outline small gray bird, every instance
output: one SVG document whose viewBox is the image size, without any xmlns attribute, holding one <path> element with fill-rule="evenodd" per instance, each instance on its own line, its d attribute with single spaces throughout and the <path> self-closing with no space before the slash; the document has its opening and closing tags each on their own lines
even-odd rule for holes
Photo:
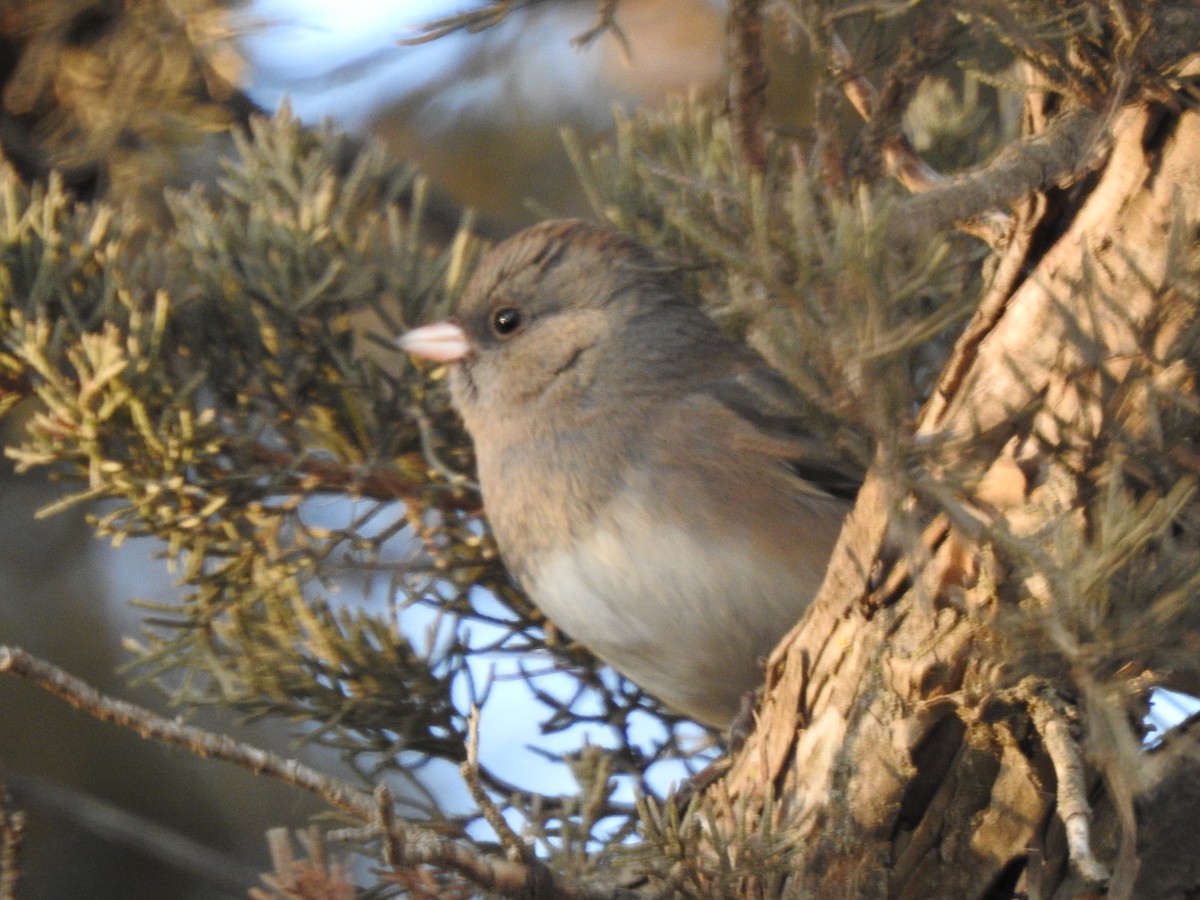
<svg viewBox="0 0 1200 900">
<path fill-rule="evenodd" d="M 504 561 L 534 602 L 554 623 L 667 706 L 710 726 L 727 725 L 737 712 L 742 694 L 762 683 L 761 660 L 798 619 L 817 591 L 858 481 L 852 468 L 826 454 L 799 423 L 797 397 L 785 379 L 750 348 L 726 336 L 681 289 L 672 272 L 643 247 L 616 231 L 573 220 L 544 222 L 503 241 L 484 258 L 466 290 L 458 318 L 410 330 L 398 340 L 406 352 L 451 365 L 451 398 L 474 442 L 485 509 Z"/>
</svg>

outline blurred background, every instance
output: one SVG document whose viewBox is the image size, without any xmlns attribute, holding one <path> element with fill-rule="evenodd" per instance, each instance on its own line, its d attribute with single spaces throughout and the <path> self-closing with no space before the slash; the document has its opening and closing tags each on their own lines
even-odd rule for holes
<svg viewBox="0 0 1200 900">
<path fill-rule="evenodd" d="M 724 66 L 724 14 L 720 4 L 699 0 L 639 0 L 620 3 L 618 21 L 624 40 L 607 31 L 586 42 L 579 40 L 597 24 L 597 3 L 585 0 L 536 4 L 479 33 L 458 32 L 419 45 L 397 45 L 422 34 L 422 25 L 466 8 L 443 0 L 410 0 L 402 4 L 380 4 L 359 0 L 337 5 L 297 0 L 258 0 L 250 10 L 261 22 L 244 43 L 251 65 L 250 95 L 270 110 L 286 95 L 299 115 L 310 122 L 329 116 L 345 127 L 379 138 L 400 157 L 412 160 L 458 202 L 475 208 L 492 230 L 509 231 L 543 217 L 584 212 L 583 201 L 560 138 L 562 128 L 572 128 L 585 142 L 609 131 L 615 107 L 654 105 L 673 95 L 721 91 Z"/>
</svg>

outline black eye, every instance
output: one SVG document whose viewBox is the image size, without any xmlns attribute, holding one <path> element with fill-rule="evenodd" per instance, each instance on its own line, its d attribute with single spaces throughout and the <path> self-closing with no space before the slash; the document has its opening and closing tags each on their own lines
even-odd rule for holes
<svg viewBox="0 0 1200 900">
<path fill-rule="evenodd" d="M 492 326 L 496 333 L 502 335 L 507 335 L 517 330 L 522 323 L 522 317 L 520 312 L 516 307 L 507 306 L 496 309 L 492 314 Z"/>
</svg>

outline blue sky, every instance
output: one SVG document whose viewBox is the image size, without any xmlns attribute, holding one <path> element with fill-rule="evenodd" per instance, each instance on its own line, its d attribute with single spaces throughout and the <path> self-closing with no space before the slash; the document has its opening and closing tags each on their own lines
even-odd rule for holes
<svg viewBox="0 0 1200 900">
<path fill-rule="evenodd" d="M 448 69 L 462 54 L 461 40 L 453 38 L 416 46 L 400 46 L 398 40 L 418 34 L 421 24 L 464 8 L 464 4 L 440 0 L 407 0 L 393 4 L 369 0 L 255 0 L 248 13 L 257 26 L 246 43 L 256 71 L 251 91 L 257 101 L 272 109 L 284 93 L 289 94 L 296 113 L 307 119 L 329 116 L 353 126 L 376 105 L 418 86 Z M 339 76 L 339 69 L 372 57 L 377 63 Z"/>
</svg>

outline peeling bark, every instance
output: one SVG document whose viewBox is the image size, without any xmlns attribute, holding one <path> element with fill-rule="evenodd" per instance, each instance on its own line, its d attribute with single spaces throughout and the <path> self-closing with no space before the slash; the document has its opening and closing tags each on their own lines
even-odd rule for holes
<svg viewBox="0 0 1200 900">
<path fill-rule="evenodd" d="M 918 426 L 918 438 L 943 449 L 940 470 L 915 490 L 882 467 L 868 476 L 817 602 L 771 657 L 756 729 L 733 759 L 723 786 L 735 799 L 758 805 L 770 794 L 776 822 L 796 835 L 791 892 L 804 897 L 978 898 L 1111 896 L 1176 898 L 1200 892 L 1200 831 L 1192 825 L 1200 796 L 1200 745 L 1188 736 L 1154 753 L 1141 753 L 1126 708 L 1109 695 L 1156 683 L 1195 688 L 1196 670 L 1168 671 L 1151 651 L 1115 673 L 1086 665 L 1067 630 L 1047 636 L 1049 650 L 1030 664 L 1011 621 L 1061 602 L 1055 545 L 1045 547 L 1046 571 L 1033 578 L 1007 549 L 1032 543 L 1048 526 L 1090 541 L 1098 527 L 1090 509 L 1101 489 L 1094 476 L 1118 433 L 1169 457 L 1150 401 L 1131 372 L 1196 400 L 1195 372 L 1172 369 L 1170 348 L 1194 321 L 1196 299 L 1174 289 L 1169 279 L 1181 253 L 1195 253 L 1200 212 L 1200 111 L 1180 94 L 1179 101 L 1141 99 L 1112 114 L 1096 168 L 1022 202 L 1017 229 Z M 916 502 L 927 520 L 919 551 L 894 563 L 893 537 L 902 509 Z M 1192 58 L 1184 74 L 1200 74 L 1200 59 Z M 1088 766 L 1075 770 L 1071 747 Z M 1105 885 L 1100 863 L 1114 874 Z"/>
</svg>

